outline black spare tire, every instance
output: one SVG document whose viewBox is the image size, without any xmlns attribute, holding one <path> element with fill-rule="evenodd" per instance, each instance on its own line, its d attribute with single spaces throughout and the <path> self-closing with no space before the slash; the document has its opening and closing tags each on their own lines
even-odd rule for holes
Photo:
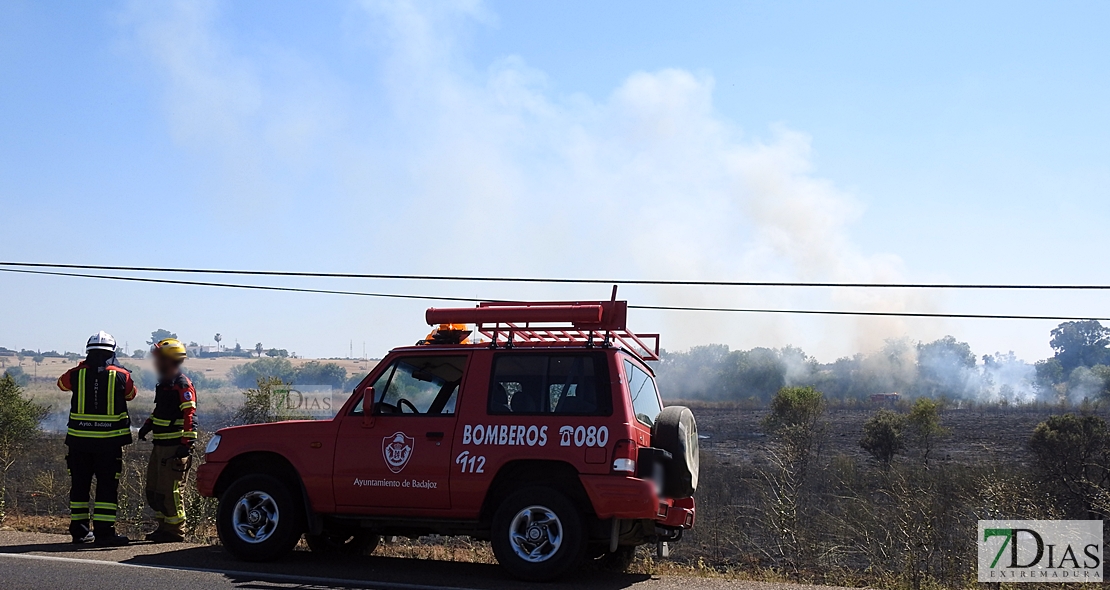
<svg viewBox="0 0 1110 590">
<path fill-rule="evenodd" d="M 696 422 L 692 413 L 686 406 L 669 406 L 661 412 L 654 423 L 652 435 L 653 446 L 666 450 L 672 454 L 672 458 L 665 462 L 663 492 L 665 496 L 673 498 L 683 498 L 692 496 L 697 489 L 699 474 L 699 443 Z"/>
</svg>

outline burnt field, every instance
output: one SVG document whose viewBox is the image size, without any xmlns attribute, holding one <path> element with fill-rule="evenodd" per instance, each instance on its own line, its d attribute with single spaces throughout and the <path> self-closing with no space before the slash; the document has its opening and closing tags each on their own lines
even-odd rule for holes
<svg viewBox="0 0 1110 590">
<path fill-rule="evenodd" d="M 1052 415 L 1075 410 L 1071 408 L 1036 406 L 1005 408 L 994 406 L 947 409 L 941 412 L 941 425 L 949 431 L 939 439 L 934 457 L 940 462 L 973 463 L 1026 463 L 1030 457 L 1026 445 L 1036 426 Z M 724 465 L 762 462 L 770 441 L 762 425 L 769 413 L 768 409 L 754 409 L 690 402 L 698 423 L 702 451 Z M 859 445 L 864 423 L 879 407 L 832 408 L 828 409 L 824 419 L 828 429 L 820 452 L 825 455 L 842 455 L 861 461 L 869 458 Z"/>
</svg>

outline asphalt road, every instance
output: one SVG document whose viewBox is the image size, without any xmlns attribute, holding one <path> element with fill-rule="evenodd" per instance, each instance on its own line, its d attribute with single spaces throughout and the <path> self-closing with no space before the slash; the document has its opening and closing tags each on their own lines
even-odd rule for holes
<svg viewBox="0 0 1110 590">
<path fill-rule="evenodd" d="M 0 531 L 0 589 L 75 588 L 124 590 L 128 589 L 185 588 L 189 590 L 264 589 L 368 588 L 382 590 L 491 590 L 514 589 L 531 586 L 509 577 L 497 566 L 382 557 L 350 558 L 326 558 L 306 552 L 296 552 L 280 562 L 259 564 L 236 561 L 220 548 L 187 544 L 152 545 L 145 542 L 114 549 L 69 544 L 68 536 Z M 534 585 L 549 590 L 615 590 L 627 588 L 641 590 L 816 590 L 820 587 L 673 576 L 664 577 L 585 571 L 554 584 Z"/>
</svg>

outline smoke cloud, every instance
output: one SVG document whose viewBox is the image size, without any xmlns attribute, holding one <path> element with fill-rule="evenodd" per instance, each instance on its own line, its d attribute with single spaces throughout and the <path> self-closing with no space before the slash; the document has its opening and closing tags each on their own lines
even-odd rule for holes
<svg viewBox="0 0 1110 590">
<path fill-rule="evenodd" d="M 299 227 L 320 235 L 308 253 L 377 270 L 540 276 L 592 276 L 832 281 L 889 281 L 903 278 L 903 265 L 895 254 L 863 252 L 850 231 L 864 209 L 854 196 L 813 172 L 811 137 L 784 126 L 773 126 L 763 137 L 744 132 L 716 110 L 712 74 L 673 68 L 628 73 L 605 97 L 555 91 L 547 75 L 516 55 L 479 65 L 468 58 L 466 37 L 497 19 L 477 1 L 430 4 L 393 0 L 359 2 L 349 23 L 335 23 L 349 39 L 350 51 L 367 62 L 363 77 L 335 71 L 297 48 L 233 44 L 221 36 L 216 4 L 137 4 L 124 16 L 129 41 L 158 73 L 172 136 L 182 146 L 214 165 L 212 207 L 219 212 L 295 218 Z M 670 349 L 718 340 L 738 347 L 798 345 L 827 359 L 880 346 L 885 339 L 904 335 L 909 327 L 899 319 L 836 319 L 644 313 L 642 325 L 666 333 Z M 630 288 L 623 295 L 643 303 L 756 307 L 927 310 L 935 303 L 921 294 L 752 290 Z M 596 288 L 512 287 L 511 297 L 605 297 Z M 941 327 L 917 321 L 913 328 L 937 336 Z M 351 235 L 359 236 L 359 254 L 349 254 Z"/>
</svg>

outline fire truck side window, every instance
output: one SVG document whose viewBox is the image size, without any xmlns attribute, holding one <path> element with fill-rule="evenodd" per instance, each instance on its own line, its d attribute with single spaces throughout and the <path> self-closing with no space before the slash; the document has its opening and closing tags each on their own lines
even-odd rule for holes
<svg viewBox="0 0 1110 590">
<path fill-rule="evenodd" d="M 630 361 L 624 360 L 624 367 L 628 382 L 627 386 L 637 420 L 651 427 L 662 409 L 655 383 L 651 376 Z"/>
<path fill-rule="evenodd" d="M 422 356 L 398 358 L 377 380 L 374 385 L 377 399 L 374 405 L 374 413 L 381 415 L 450 415 L 454 413 L 455 403 L 465 370 L 466 356 Z"/>
<path fill-rule="evenodd" d="M 490 414 L 523 414 L 612 415 L 612 396 L 605 353 L 556 354 L 558 355 L 503 353 L 495 358 L 489 396 L 488 410 Z"/>
</svg>

